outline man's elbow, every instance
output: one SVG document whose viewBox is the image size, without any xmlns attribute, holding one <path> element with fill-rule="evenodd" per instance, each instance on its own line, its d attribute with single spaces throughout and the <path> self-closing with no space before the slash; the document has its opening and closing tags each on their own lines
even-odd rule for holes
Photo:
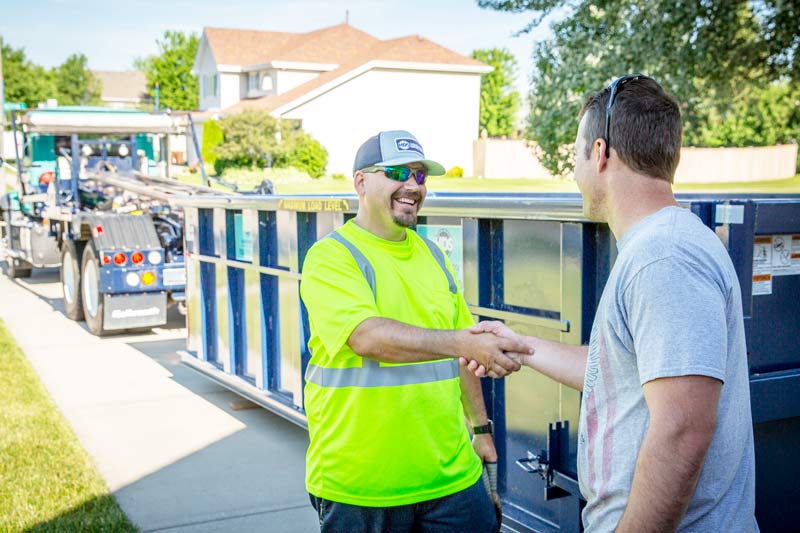
<svg viewBox="0 0 800 533">
<path fill-rule="evenodd" d="M 369 336 L 368 332 L 359 332 L 357 329 L 349 338 L 347 342 L 348 346 L 358 355 L 362 357 L 369 357 L 372 353 L 374 343 L 370 342 Z"/>
<path fill-rule="evenodd" d="M 353 331 L 347 341 L 347 344 L 353 352 L 362 357 L 373 358 L 379 355 L 381 347 L 377 333 L 380 327 L 376 319 L 367 319 L 357 326 Z"/>
<path fill-rule="evenodd" d="M 716 433 L 716 419 L 710 419 L 696 420 L 670 424 L 662 433 L 678 457 L 682 458 L 690 463 L 702 466 L 706 455 Z"/>
</svg>

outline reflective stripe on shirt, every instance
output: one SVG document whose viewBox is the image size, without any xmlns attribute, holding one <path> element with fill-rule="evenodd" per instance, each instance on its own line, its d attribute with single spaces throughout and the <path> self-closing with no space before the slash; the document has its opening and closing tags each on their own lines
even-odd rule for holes
<svg viewBox="0 0 800 533">
<path fill-rule="evenodd" d="M 363 388 L 397 386 L 426 383 L 453 379 L 459 376 L 459 363 L 454 359 L 450 359 L 414 364 L 394 366 L 380 366 L 377 361 L 364 359 L 364 366 L 347 368 L 326 368 L 315 365 L 309 364 L 306 371 L 305 378 L 308 382 L 324 387 L 332 388 L 355 387 Z"/>
</svg>

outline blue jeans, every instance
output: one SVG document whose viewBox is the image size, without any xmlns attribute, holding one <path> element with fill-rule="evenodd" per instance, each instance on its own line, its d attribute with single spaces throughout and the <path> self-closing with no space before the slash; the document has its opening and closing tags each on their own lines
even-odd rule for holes
<svg viewBox="0 0 800 533">
<path fill-rule="evenodd" d="M 321 533 L 413 533 L 436 533 L 467 532 L 486 533 L 498 531 L 498 525 L 493 505 L 480 478 L 474 485 L 460 492 L 447 496 L 414 504 L 390 507 L 363 507 L 334 502 L 310 495 L 311 502 L 319 516 Z"/>
</svg>

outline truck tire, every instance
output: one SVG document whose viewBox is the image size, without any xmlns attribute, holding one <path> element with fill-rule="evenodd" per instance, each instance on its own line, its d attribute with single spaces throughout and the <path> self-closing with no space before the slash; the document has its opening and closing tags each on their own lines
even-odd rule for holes
<svg viewBox="0 0 800 533">
<path fill-rule="evenodd" d="M 99 289 L 99 264 L 95 247 L 93 243 L 89 241 L 83 250 L 81 268 L 81 295 L 85 321 L 89 330 L 96 336 L 104 336 L 110 332 L 104 328 L 103 320 L 104 318 L 103 307 L 104 304 L 103 297 Z"/>
<path fill-rule="evenodd" d="M 75 321 L 83 320 L 84 316 L 83 305 L 81 291 L 81 253 L 84 247 L 82 242 L 67 241 L 63 243 L 62 251 L 60 273 L 60 277 L 64 299 L 65 313 L 67 317 Z"/>
<path fill-rule="evenodd" d="M 31 276 L 32 272 L 32 265 L 24 260 L 8 257 L 6 258 L 7 264 L 7 273 L 10 278 L 27 278 Z"/>
</svg>

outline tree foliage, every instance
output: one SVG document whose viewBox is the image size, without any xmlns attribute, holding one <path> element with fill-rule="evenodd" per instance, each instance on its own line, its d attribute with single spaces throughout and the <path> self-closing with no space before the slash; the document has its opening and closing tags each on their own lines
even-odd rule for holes
<svg viewBox="0 0 800 533">
<path fill-rule="evenodd" d="M 486 129 L 489 136 L 496 137 L 504 135 L 511 135 L 516 129 L 516 115 L 520 105 L 520 96 L 513 86 L 517 73 L 517 63 L 513 54 L 506 49 L 495 49 L 481 49 L 473 51 L 472 57 L 494 67 L 493 71 L 482 76 L 480 98 L 480 118 L 479 131 Z"/>
<path fill-rule="evenodd" d="M 88 68 L 87 59 L 83 54 L 72 54 L 60 65 L 51 69 L 47 69 L 34 63 L 27 58 L 23 48 L 15 49 L 9 45 L 4 44 L 2 48 L 5 91 L 6 102 L 23 102 L 30 108 L 35 107 L 40 103 L 52 98 L 56 99 L 60 105 L 84 105 L 97 103 L 100 97 L 101 89 L 99 82 Z"/>
<path fill-rule="evenodd" d="M 191 72 L 199 43 L 199 38 L 195 33 L 187 34 L 177 31 L 168 30 L 157 42 L 159 54 L 136 60 L 135 64 L 136 68 L 144 72 L 147 80 L 148 92 L 155 102 L 155 85 L 159 83 L 159 107 L 177 110 L 192 110 L 198 108 L 198 81 L 196 76 Z"/>
<path fill-rule="evenodd" d="M 224 117 L 219 120 L 219 127 L 222 131 L 223 139 L 214 150 L 217 156 L 214 166 L 217 173 L 221 174 L 226 168 L 249 167 L 265 168 L 270 167 L 294 167 L 307 173 L 314 178 L 323 175 L 327 162 L 327 152 L 320 143 L 298 128 L 290 121 L 280 121 L 271 116 L 267 111 L 255 110 L 248 110 Z"/>
<path fill-rule="evenodd" d="M 100 101 L 101 89 L 101 83 L 88 68 L 86 55 L 80 54 L 74 54 L 69 56 L 63 64 L 53 69 L 53 78 L 58 94 L 58 101 L 60 105 L 84 105 L 95 104 Z"/>
<path fill-rule="evenodd" d="M 5 101 L 10 102 L 23 102 L 29 107 L 34 107 L 39 103 L 56 97 L 56 87 L 50 72 L 41 66 L 34 63 L 27 58 L 23 48 L 15 49 L 4 43 L 2 49 L 3 73 L 5 89 Z"/>
<path fill-rule="evenodd" d="M 533 56 L 534 68 L 530 93 L 531 110 L 527 134 L 541 146 L 543 164 L 553 173 L 564 174 L 571 169 L 571 157 L 565 147 L 573 143 L 577 129 L 576 115 L 587 94 L 602 88 L 619 75 L 641 71 L 656 78 L 682 103 L 685 145 L 754 144 L 782 135 L 753 133 L 770 127 L 762 122 L 770 117 L 784 117 L 795 121 L 780 128 L 797 131 L 797 114 L 774 109 L 790 102 L 800 75 L 798 68 L 800 48 L 800 0 L 705 0 L 690 2 L 666 0 L 477 0 L 480 7 L 517 12 L 531 12 L 533 19 L 520 33 L 528 32 L 552 15 L 552 37 L 536 44 Z M 765 109 L 759 117 L 750 104 L 761 101 Z"/>
</svg>

